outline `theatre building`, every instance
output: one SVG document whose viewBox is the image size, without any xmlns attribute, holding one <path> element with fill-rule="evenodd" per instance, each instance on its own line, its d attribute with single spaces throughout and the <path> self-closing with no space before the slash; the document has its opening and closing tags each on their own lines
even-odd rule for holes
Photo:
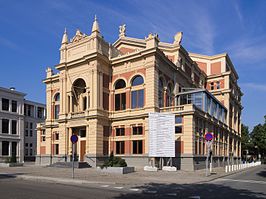
<svg viewBox="0 0 266 199">
<path fill-rule="evenodd" d="M 74 150 L 78 161 L 85 162 L 94 167 L 102 164 L 103 160 L 112 152 L 117 156 L 124 158 L 129 166 L 142 167 L 148 165 L 149 155 L 149 113 L 155 112 L 175 114 L 175 156 L 172 163 L 179 169 L 186 170 L 194 170 L 204 168 L 205 164 L 206 150 L 204 137 L 205 133 L 210 132 L 214 133 L 213 150 L 213 158 L 214 166 L 222 166 L 229 161 L 238 161 L 240 157 L 241 98 L 242 94 L 237 84 L 238 76 L 228 55 L 224 54 L 209 56 L 188 53 L 181 44 L 182 32 L 175 34 L 173 43 L 160 42 L 158 35 L 150 34 L 143 39 L 127 37 L 125 25 L 120 26 L 118 39 L 112 44 L 105 41 L 100 31 L 97 19 L 95 19 L 91 31 L 88 35 L 77 30 L 73 38 L 69 40 L 67 32 L 64 32 L 60 50 L 60 62 L 55 67 L 57 74 L 48 66 L 44 82 L 46 86 L 47 117 L 45 123 L 38 125 L 37 151 L 36 164 L 52 164 L 58 162 L 69 162 L 72 152 L 71 135 L 76 134 L 79 138 Z"/>
</svg>

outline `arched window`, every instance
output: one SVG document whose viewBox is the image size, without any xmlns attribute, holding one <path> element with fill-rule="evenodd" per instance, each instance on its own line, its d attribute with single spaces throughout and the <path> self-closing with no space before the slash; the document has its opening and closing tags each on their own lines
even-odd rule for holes
<svg viewBox="0 0 266 199">
<path fill-rule="evenodd" d="M 172 98 L 173 100 L 172 96 L 173 96 L 172 92 L 173 92 L 171 84 L 169 84 L 167 88 L 166 97 L 166 105 L 167 107 L 172 106 Z"/>
<path fill-rule="evenodd" d="M 54 119 L 58 119 L 59 118 L 60 106 L 60 95 L 58 92 L 56 95 L 55 93 L 54 100 Z"/>
<path fill-rule="evenodd" d="M 87 101 L 86 84 L 84 80 L 80 78 L 74 81 L 73 86 L 72 92 L 73 96 L 72 101 L 73 101 L 72 108 L 74 112 L 85 111 L 87 108 Z"/>
<path fill-rule="evenodd" d="M 57 93 L 54 98 L 55 101 L 60 101 L 60 95 L 61 94 Z"/>
<path fill-rule="evenodd" d="M 118 110 L 125 110 L 126 108 L 126 91 L 125 93 L 126 84 L 124 80 L 120 79 L 118 80 L 117 80 L 114 87 L 115 87 L 115 108 L 116 112 Z"/>
<path fill-rule="evenodd" d="M 132 80 L 131 86 L 132 84 L 131 97 L 131 107 L 132 109 L 137 108 L 142 108 L 144 105 L 144 87 L 143 89 L 144 80 L 142 76 L 138 75 L 136 75 Z"/>
<path fill-rule="evenodd" d="M 144 82 L 144 80 L 142 76 L 138 75 L 137 75 L 133 78 L 132 82 L 132 86 L 142 85 Z"/>
<path fill-rule="evenodd" d="M 158 92 L 159 90 L 158 95 L 159 107 L 163 107 L 164 105 L 164 88 L 163 81 L 160 77 L 159 82 L 159 88 Z"/>
<path fill-rule="evenodd" d="M 124 80 L 120 79 L 116 81 L 115 85 L 115 89 L 119 89 L 127 87 L 126 86 L 126 84 Z"/>
</svg>

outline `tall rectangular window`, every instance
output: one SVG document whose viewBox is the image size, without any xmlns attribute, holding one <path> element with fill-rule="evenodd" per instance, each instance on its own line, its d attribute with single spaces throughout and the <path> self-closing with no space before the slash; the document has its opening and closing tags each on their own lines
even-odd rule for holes
<svg viewBox="0 0 266 199">
<path fill-rule="evenodd" d="M 144 105 L 144 90 L 142 89 L 143 90 L 132 91 L 131 94 L 131 107 L 132 109 L 137 108 L 142 108 Z"/>
<path fill-rule="evenodd" d="M 214 90 L 214 82 L 211 82 L 210 85 L 210 90 Z"/>
<path fill-rule="evenodd" d="M 124 154 L 125 142 L 123 141 L 116 141 L 116 154 Z"/>
<path fill-rule="evenodd" d="M 12 156 L 16 157 L 17 153 L 17 142 L 12 142 L 11 148 L 12 146 L 11 150 L 12 148 L 11 152 L 12 150 Z"/>
<path fill-rule="evenodd" d="M 221 88 L 220 83 L 220 81 L 217 81 L 216 84 L 216 88 L 219 89 Z"/>
<path fill-rule="evenodd" d="M 9 142 L 7 141 L 2 141 L 2 155 L 7 155 L 8 157 L 9 153 Z"/>
<path fill-rule="evenodd" d="M 9 111 L 9 100 L 4 98 L 2 98 L 2 110 L 7 111 Z"/>
<path fill-rule="evenodd" d="M 110 135 L 109 130 L 109 126 L 103 126 L 103 136 L 105 137 L 109 137 L 109 133 Z"/>
<path fill-rule="evenodd" d="M 41 119 L 44 118 L 44 109 L 42 107 L 38 107 L 37 110 L 37 117 Z"/>
<path fill-rule="evenodd" d="M 108 155 L 109 151 L 109 142 L 107 141 L 103 141 L 103 155 Z"/>
<path fill-rule="evenodd" d="M 12 134 L 17 134 L 17 121 L 16 120 L 12 120 Z"/>
<path fill-rule="evenodd" d="M 59 133 L 57 132 L 55 132 L 54 137 L 55 140 L 59 140 Z"/>
<path fill-rule="evenodd" d="M 126 108 L 126 93 L 118 93 L 120 94 L 115 94 L 115 110 L 125 110 Z"/>
<path fill-rule="evenodd" d="M 175 134 L 182 133 L 182 116 L 176 116 L 175 119 Z"/>
<path fill-rule="evenodd" d="M 141 140 L 135 140 L 137 141 L 132 141 L 133 145 L 133 154 L 142 154 L 143 152 L 143 141 Z"/>
<path fill-rule="evenodd" d="M 104 92 L 103 93 L 103 106 L 104 110 L 108 110 L 109 108 L 109 94 Z"/>
<path fill-rule="evenodd" d="M 57 155 L 59 154 L 59 144 L 54 144 L 54 154 Z"/>
<path fill-rule="evenodd" d="M 17 112 L 17 101 L 12 100 L 12 112 Z"/>
<path fill-rule="evenodd" d="M 60 106 L 59 105 L 55 105 L 55 108 L 54 119 L 58 119 L 59 117 L 59 110 Z"/>
<path fill-rule="evenodd" d="M 9 120 L 7 119 L 2 119 L 2 133 L 4 133 L 8 134 L 9 132 Z"/>
<path fill-rule="evenodd" d="M 116 128 L 116 136 L 124 136 L 125 134 L 125 128 Z"/>
<path fill-rule="evenodd" d="M 131 134 L 136 135 L 142 135 L 143 133 L 143 127 L 142 126 L 138 126 L 136 127 L 132 127 L 133 133 Z"/>
</svg>

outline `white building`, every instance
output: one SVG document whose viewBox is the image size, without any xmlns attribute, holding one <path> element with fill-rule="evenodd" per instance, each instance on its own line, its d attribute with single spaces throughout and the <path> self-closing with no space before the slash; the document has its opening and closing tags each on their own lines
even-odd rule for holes
<svg viewBox="0 0 266 199">
<path fill-rule="evenodd" d="M 0 162 L 4 162 L 7 158 L 12 156 L 12 154 L 16 156 L 18 162 L 24 162 L 24 149 L 23 145 L 24 141 L 24 116 L 23 112 L 24 108 L 24 96 L 27 94 L 16 91 L 13 89 L 8 89 L 0 87 Z"/>
<path fill-rule="evenodd" d="M 0 162 L 5 162 L 9 158 L 16 155 L 17 162 L 24 162 L 24 160 L 35 160 L 37 138 L 36 127 L 37 123 L 43 122 L 45 118 L 45 105 L 39 103 L 26 100 L 25 99 L 26 94 L 21 92 L 16 91 L 13 87 L 9 89 L 0 87 Z"/>
</svg>

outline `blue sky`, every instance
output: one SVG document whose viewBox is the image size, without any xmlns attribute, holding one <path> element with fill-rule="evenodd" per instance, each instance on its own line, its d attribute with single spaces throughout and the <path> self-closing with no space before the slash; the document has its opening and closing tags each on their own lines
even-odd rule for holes
<svg viewBox="0 0 266 199">
<path fill-rule="evenodd" d="M 99 1 L 79 0 L 46 0 L 40 1 L 32 0 L 18 1 L 12 0 L 8 1 L 0 0 L 0 67 L 1 71 L 0 86 L 5 87 L 15 86 L 17 90 L 27 93 L 27 99 L 45 103 L 45 85 L 41 82 L 45 77 L 45 68 L 59 63 L 59 49 L 62 36 L 65 26 L 71 38 L 78 27 L 84 33 L 90 34 L 94 13 L 98 16 L 101 32 L 107 42 L 114 42 L 118 37 L 118 26 L 126 22 L 127 28 L 127 35 L 132 37 L 143 38 L 151 32 L 158 33 L 160 40 L 166 42 L 172 42 L 176 32 L 184 31 L 182 45 L 190 52 L 200 53 L 209 55 L 228 52 L 240 77 L 238 82 L 244 94 L 242 101 L 244 108 L 242 116 L 243 123 L 247 125 L 252 129 L 254 125 L 263 122 L 266 114 L 266 69 L 265 65 L 266 57 L 266 1 L 262 0 L 249 1 L 245 0 L 240 1 L 216 0 L 193 0 L 184 1 L 164 0 L 160 1 L 150 0 Z"/>
</svg>

